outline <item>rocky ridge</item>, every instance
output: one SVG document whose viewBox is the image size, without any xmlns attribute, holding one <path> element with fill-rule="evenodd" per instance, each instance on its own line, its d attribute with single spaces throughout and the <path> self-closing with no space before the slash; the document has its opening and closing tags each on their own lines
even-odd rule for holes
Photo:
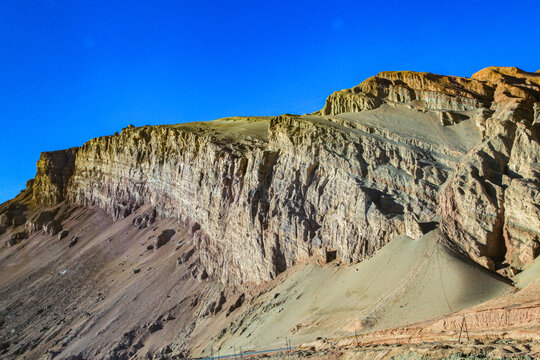
<svg viewBox="0 0 540 360">
<path fill-rule="evenodd" d="M 538 211 L 540 163 L 539 131 L 540 125 L 540 76 L 536 73 L 528 73 L 516 68 L 489 67 L 476 73 L 470 79 L 437 75 L 426 73 L 398 72 L 384 72 L 365 81 L 357 87 L 332 94 L 319 114 L 335 115 L 340 113 L 371 110 L 385 104 L 411 107 L 418 110 L 437 113 L 443 126 L 455 124 L 468 118 L 473 119 L 482 136 L 482 140 L 472 148 L 455 169 L 456 171 L 440 193 L 440 223 L 450 242 L 458 246 L 481 264 L 492 269 L 504 262 L 519 270 L 529 263 L 538 255 L 539 244 L 540 215 Z M 526 194 L 524 201 L 516 200 Z M 465 114 L 474 109 L 475 114 Z"/>
<path fill-rule="evenodd" d="M 538 255 L 540 240 L 539 179 L 540 75 L 511 68 L 486 68 L 468 78 L 409 72 L 383 72 L 353 88 L 336 92 L 328 98 L 323 109 L 312 115 L 282 115 L 277 117 L 227 118 L 211 122 L 162 126 L 127 127 L 120 134 L 91 140 L 79 148 L 43 153 L 38 163 L 36 178 L 32 185 L 34 203 L 50 205 L 63 201 L 74 204 L 100 206 L 116 218 L 123 218 L 144 204 L 152 205 L 160 216 L 176 218 L 190 227 L 207 273 L 227 284 L 243 287 L 269 280 L 296 262 L 334 250 L 342 262 L 356 262 L 370 256 L 395 236 L 404 233 L 416 238 L 439 224 L 449 243 L 488 268 L 514 272 L 521 269 Z"/>
</svg>

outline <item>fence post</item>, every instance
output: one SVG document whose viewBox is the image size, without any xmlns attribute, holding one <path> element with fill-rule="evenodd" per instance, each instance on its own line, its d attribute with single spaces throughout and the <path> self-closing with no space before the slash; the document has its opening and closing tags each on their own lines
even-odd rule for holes
<svg viewBox="0 0 540 360">
<path fill-rule="evenodd" d="M 461 343 L 461 339 L 463 330 L 465 328 L 467 335 L 467 339 L 470 340 L 470 339 L 466 322 L 465 315 L 463 315 L 462 321 L 461 323 L 459 335 L 458 340 L 459 343 Z"/>
</svg>

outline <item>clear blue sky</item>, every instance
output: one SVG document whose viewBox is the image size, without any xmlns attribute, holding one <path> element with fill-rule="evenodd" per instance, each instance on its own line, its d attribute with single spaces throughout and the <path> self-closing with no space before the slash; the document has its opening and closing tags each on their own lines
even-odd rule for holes
<svg viewBox="0 0 540 360">
<path fill-rule="evenodd" d="M 338 1 L 206 1 L 24 0 L 1 0 L 0 6 L 0 105 L 2 128 L 0 143 L 0 202 L 16 195 L 24 186 L 26 180 L 33 177 L 40 152 L 77 146 L 94 137 L 111 134 L 131 123 L 135 125 L 173 123 L 208 120 L 233 115 L 274 115 L 284 113 L 307 113 L 321 108 L 327 95 L 336 90 L 351 87 L 382 70 L 412 70 L 466 76 L 489 65 L 516 66 L 528 71 L 540 69 L 540 1 Z"/>
</svg>

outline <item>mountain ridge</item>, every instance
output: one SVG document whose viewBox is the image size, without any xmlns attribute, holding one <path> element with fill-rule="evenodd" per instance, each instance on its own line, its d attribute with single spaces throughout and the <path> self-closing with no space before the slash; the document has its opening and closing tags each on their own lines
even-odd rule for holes
<svg viewBox="0 0 540 360">
<path fill-rule="evenodd" d="M 322 267 L 321 274 L 336 267 L 369 269 L 369 259 L 378 262 L 405 237 L 413 247 L 424 243 L 445 249 L 475 273 L 494 274 L 494 284 L 518 292 L 507 283 L 524 270 L 529 283 L 535 280 L 534 270 L 540 250 L 540 75 L 515 68 L 489 67 L 468 78 L 405 71 L 380 73 L 355 87 L 331 93 L 322 109 L 312 114 L 259 117 L 230 117 L 207 122 L 123 128 L 118 134 L 91 139 L 80 147 L 41 153 L 35 177 L 18 196 L 0 206 L 0 269 L 13 275 L 1 285 L 6 326 L 0 326 L 0 338 L 12 358 L 30 351 L 32 359 L 43 355 L 42 346 L 50 346 L 49 359 L 59 355 L 110 359 L 149 356 L 168 358 L 207 353 L 218 343 L 229 346 L 247 341 L 242 316 L 256 313 L 255 302 L 263 309 L 274 308 L 274 299 L 264 297 L 279 288 L 279 279 L 293 279 L 302 263 Z M 73 317 L 51 304 L 54 315 L 33 307 L 23 298 L 29 294 L 25 287 L 41 289 L 59 302 L 75 308 Z M 76 278 L 106 279 L 105 283 L 91 281 L 82 288 L 98 300 L 95 305 L 64 280 L 64 270 Z M 299 321 L 288 332 L 298 341 L 303 341 L 317 326 Z M 77 303 L 57 298 L 55 283 L 62 284 L 76 294 Z M 383 295 L 398 304 L 409 288 Z M 41 312 L 34 318 L 15 315 L 18 308 Z M 417 267 L 429 274 L 436 266 L 432 261 Z M 94 314 L 83 319 L 79 307 L 86 306 Z M 74 259 L 81 257 L 89 267 L 85 273 Z M 455 311 L 437 308 L 432 314 L 444 316 Z M 289 312 L 296 302 L 277 300 Z M 450 266 L 448 277 L 465 276 Z M 480 302 L 466 292 L 465 304 Z M 268 323 L 264 310 L 254 322 Z M 9 326 L 21 332 L 21 340 L 7 330 Z M 438 293 L 435 303 L 444 305 L 443 293 Z M 120 320 L 125 328 L 113 327 L 113 319 Z M 128 310 L 139 312 L 139 318 L 126 315 Z M 137 301 L 153 306 L 137 309 Z M 361 326 L 346 331 L 369 331 Z M 69 325 L 69 330 L 58 322 L 60 318 Z M 417 298 L 411 308 L 422 307 Z M 408 324 L 398 323 L 405 334 Z M 344 334 L 337 326 L 332 335 Z M 414 322 L 429 319 L 412 316 Z M 317 294 L 311 287 L 304 294 Z M 46 256 L 34 258 L 39 250 Z M 431 286 L 429 280 L 417 286 Z M 353 293 L 357 282 L 349 284 Z M 130 285 L 123 288 L 119 279 Z"/>
<path fill-rule="evenodd" d="M 242 191 L 246 166 L 260 174 L 270 170 L 270 177 L 276 162 L 286 161 L 285 149 L 292 151 L 302 150 L 305 163 L 297 164 L 298 156 L 289 156 L 292 165 L 302 167 L 305 177 L 302 186 L 308 186 L 320 164 L 318 160 L 321 149 L 334 153 L 350 151 L 347 156 L 361 158 L 359 152 L 364 150 L 324 149 L 324 143 L 344 141 L 358 144 L 358 140 L 351 139 L 356 135 L 347 134 L 362 125 L 362 121 L 351 120 L 341 129 L 338 120 L 331 117 L 344 113 L 357 113 L 389 107 L 406 118 L 407 110 L 438 116 L 443 128 L 458 124 L 466 119 L 476 124 L 468 129 L 471 134 L 478 128 L 483 135 L 477 143 L 478 148 L 466 162 L 473 171 L 481 171 L 490 163 L 498 168 L 479 175 L 487 180 L 466 184 L 458 184 L 458 176 L 453 177 L 453 184 L 446 186 L 441 195 L 441 223 L 443 230 L 450 239 L 459 238 L 459 246 L 478 262 L 494 270 L 496 262 L 501 263 L 505 260 L 500 253 L 502 232 L 505 225 L 507 248 L 516 247 L 515 241 L 521 241 L 522 231 L 518 228 L 522 226 L 515 217 L 505 223 L 499 210 L 503 207 L 503 192 L 501 178 L 505 175 L 507 165 L 514 174 L 507 179 L 521 177 L 521 171 L 531 180 L 524 183 L 517 178 L 510 187 L 512 191 L 533 191 L 528 186 L 534 179 L 538 162 L 537 147 L 532 138 L 538 122 L 538 76 L 513 68 L 490 67 L 475 73 L 471 79 L 410 72 L 382 72 L 352 89 L 331 94 L 320 114 L 328 114 L 330 118 L 286 115 L 271 118 L 243 119 L 222 119 L 206 123 L 151 127 L 126 128 L 117 136 L 97 138 L 88 142 L 77 150 L 70 150 L 61 158 L 62 152 L 44 153 L 38 164 L 38 172 L 34 186 L 34 202 L 41 204 L 52 204 L 65 197 L 72 203 L 85 205 L 94 203 L 102 206 L 116 218 L 123 217 L 145 203 L 156 203 L 167 216 L 175 216 L 184 221 L 202 224 L 201 231 L 218 238 L 219 231 L 205 229 L 214 225 L 200 223 L 211 222 L 204 214 L 192 219 L 185 215 L 173 214 L 172 203 L 164 205 L 169 199 L 142 198 L 146 188 L 140 193 L 133 189 L 134 200 L 122 194 L 116 201 L 114 193 L 106 192 L 100 195 L 92 192 L 85 195 L 83 187 L 78 191 L 68 191 L 63 195 L 63 187 L 73 187 L 84 178 L 83 160 L 77 162 L 73 157 L 115 162 L 122 155 L 106 153 L 126 149 L 137 154 L 123 161 L 133 164 L 137 169 L 139 159 L 170 143 L 182 143 L 185 147 L 169 148 L 137 171 L 143 171 L 177 156 L 176 151 L 183 151 L 186 156 L 182 164 L 196 162 L 200 151 L 206 151 L 207 163 L 219 164 L 221 174 L 212 174 L 229 183 L 221 189 L 221 196 L 229 199 L 222 206 L 226 207 L 238 200 L 237 195 L 253 207 L 258 207 L 258 194 L 278 184 L 265 184 L 265 176 L 249 180 L 255 195 L 232 193 Z M 477 187 L 494 186 L 496 193 L 479 197 L 487 214 L 496 221 L 477 219 L 471 225 L 456 221 L 456 211 L 465 208 L 460 202 L 468 200 L 455 193 L 458 189 Z M 385 137 L 398 137 L 399 145 L 408 142 L 419 144 L 417 150 L 429 158 L 441 151 L 448 153 L 448 148 L 435 149 L 420 139 L 399 137 L 389 123 Z M 300 199 L 298 204 L 303 212 L 295 221 L 303 221 L 303 231 L 309 233 L 308 240 L 313 238 L 320 224 L 305 214 L 305 199 Z M 518 254 L 509 261 L 519 269 L 537 255 L 525 249 L 517 249 Z M 529 164 L 522 164 L 520 154 L 511 157 L 514 137 L 519 149 L 531 147 Z M 460 168 L 444 158 L 433 171 L 444 173 L 435 176 L 449 177 L 448 167 Z M 400 158 L 395 158 L 395 168 L 406 171 L 404 176 L 415 176 L 413 168 L 401 167 Z M 380 130 L 373 126 L 367 126 L 362 129 L 364 137 L 376 136 Z M 369 103 L 363 107 L 354 102 L 342 107 L 351 95 Z M 298 258 L 309 256 L 310 248 L 284 261 L 291 265 Z M 385 226 L 404 232 L 404 223 L 391 225 L 392 219 L 387 219 Z M 243 135 L 247 127 L 255 128 L 254 124 L 260 124 L 256 136 Z M 268 253 L 284 246 L 282 242 L 274 246 L 264 246 L 263 253 Z M 427 185 L 442 188 L 442 181 L 429 178 Z M 253 216 L 247 216 L 241 226 L 255 226 Z M 413 216 L 425 222 L 431 220 L 418 211 L 413 211 Z M 70 179 L 72 164 L 82 169 Z M 156 174 L 142 174 L 138 181 L 144 182 Z M 353 176 L 363 177 L 362 168 L 367 166 L 360 163 L 356 167 L 362 170 Z M 274 259 L 274 269 L 268 270 L 276 276 L 279 266 Z M 233 128 L 225 138 L 220 139 L 226 127 Z M 376 163 L 377 159 L 366 158 L 363 163 Z M 339 164 L 348 173 L 352 167 L 345 164 Z M 395 145 L 368 144 L 371 148 Z M 295 190 L 301 196 L 302 190 L 297 185 Z M 185 189 L 190 194 L 196 193 L 194 189 Z M 260 238 L 263 231 L 259 231 L 254 237 Z M 266 275 L 260 274 L 261 279 L 269 279 Z M 200 171 L 198 177 L 205 176 L 204 171 Z M 267 216 L 263 209 L 258 215 Z M 331 241 L 330 248 L 338 245 Z M 195 174 L 190 174 L 193 183 Z M 285 204 L 290 199 L 282 199 Z M 264 130 L 266 121 L 268 131 Z M 290 223 L 296 228 L 300 225 Z M 277 235 L 276 229 L 271 232 Z M 508 198 L 512 198 L 510 190 Z M 326 137 L 324 141 L 317 140 Z M 205 166 L 199 163 L 201 169 Z"/>
</svg>

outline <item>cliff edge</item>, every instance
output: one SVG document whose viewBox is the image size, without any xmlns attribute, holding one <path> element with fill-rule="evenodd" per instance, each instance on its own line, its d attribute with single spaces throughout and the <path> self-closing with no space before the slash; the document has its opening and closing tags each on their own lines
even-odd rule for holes
<svg viewBox="0 0 540 360">
<path fill-rule="evenodd" d="M 161 216 L 174 217 L 191 226 L 207 271 L 224 282 L 240 286 L 266 281 L 302 259 L 332 251 L 344 262 L 356 262 L 370 256 L 394 236 L 404 234 L 417 237 L 437 223 L 451 245 L 463 251 L 480 264 L 493 270 L 519 271 L 538 255 L 540 240 L 539 179 L 540 75 L 513 68 L 490 67 L 466 78 L 405 71 L 380 73 L 355 87 L 331 94 L 322 110 L 312 115 L 284 115 L 276 117 L 228 118 L 210 122 L 164 126 L 128 127 L 117 135 L 93 139 L 79 148 L 42 154 L 33 187 L 33 203 L 51 205 L 64 200 L 71 204 L 100 206 L 116 218 L 123 218 L 144 204 L 153 206 Z"/>
</svg>

